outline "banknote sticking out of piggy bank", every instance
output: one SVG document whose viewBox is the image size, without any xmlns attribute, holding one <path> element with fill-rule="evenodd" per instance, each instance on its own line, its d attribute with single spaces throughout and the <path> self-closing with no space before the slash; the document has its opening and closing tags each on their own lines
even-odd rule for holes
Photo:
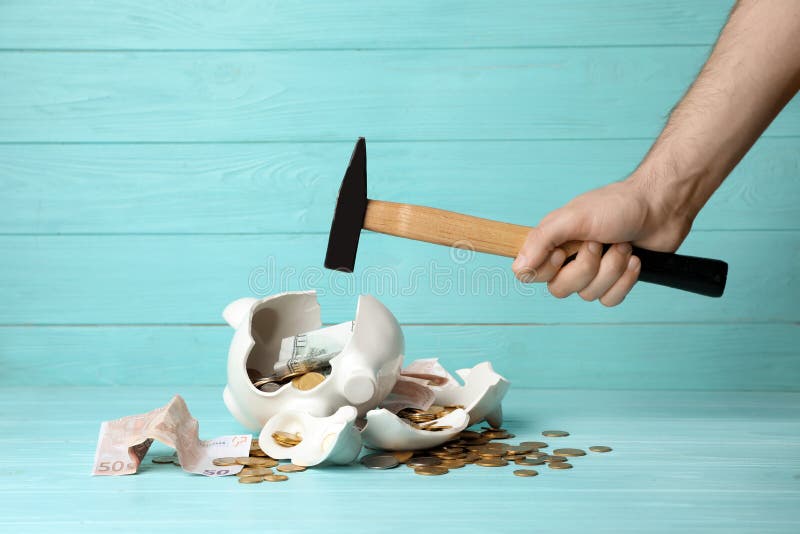
<svg viewBox="0 0 800 534">
<path fill-rule="evenodd" d="M 260 299 L 244 298 L 234 301 L 224 309 L 223 317 L 235 330 L 229 351 L 227 369 L 227 384 L 223 396 L 227 408 L 241 424 L 257 432 L 276 414 L 288 410 L 305 413 L 318 418 L 331 416 L 342 406 L 354 406 L 359 418 L 380 404 L 394 386 L 403 363 L 404 338 L 398 322 L 391 312 L 376 299 L 367 295 L 360 295 L 354 321 L 321 329 L 320 308 L 314 291 L 284 293 Z"/>
</svg>

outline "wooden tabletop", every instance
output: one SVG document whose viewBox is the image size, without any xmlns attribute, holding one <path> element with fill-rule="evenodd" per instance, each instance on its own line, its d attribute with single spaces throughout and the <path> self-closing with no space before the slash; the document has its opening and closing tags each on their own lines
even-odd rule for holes
<svg viewBox="0 0 800 534">
<path fill-rule="evenodd" d="M 116 387 L 4 388 L 0 393 L 1 422 L 0 453 L 4 476 L 0 479 L 0 532 L 161 532 L 260 529 L 269 532 L 622 532 L 797 532 L 800 521 L 800 393 L 549 390 L 511 389 L 505 402 L 505 428 L 516 435 L 513 441 L 541 440 L 555 447 L 611 446 L 614 451 L 572 459 L 574 469 L 566 471 L 538 468 L 539 476 L 523 479 L 512 474 L 514 467 L 494 468 L 468 466 L 439 477 L 417 476 L 407 466 L 381 472 L 358 466 L 313 468 L 294 475 L 285 483 L 242 485 L 234 477 L 210 478 L 187 474 L 175 466 L 152 464 L 151 457 L 173 453 L 168 447 L 155 443 L 135 476 L 91 477 L 90 472 L 100 421 L 146 411 L 166 403 L 174 393 L 180 393 L 199 422 L 202 439 L 242 431 L 223 406 L 220 387 L 165 387 Z M 540 431 L 553 428 L 570 431 L 569 438 L 543 438 Z"/>
</svg>

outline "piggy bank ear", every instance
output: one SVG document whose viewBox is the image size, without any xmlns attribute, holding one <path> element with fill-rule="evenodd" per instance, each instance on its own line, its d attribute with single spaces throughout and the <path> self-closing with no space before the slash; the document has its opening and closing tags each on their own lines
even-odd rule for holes
<svg viewBox="0 0 800 534">
<path fill-rule="evenodd" d="M 248 316 L 252 305 L 258 300 L 250 297 L 245 298 L 241 298 L 230 303 L 224 310 L 222 316 L 229 325 L 235 329 L 237 329 Z"/>
</svg>

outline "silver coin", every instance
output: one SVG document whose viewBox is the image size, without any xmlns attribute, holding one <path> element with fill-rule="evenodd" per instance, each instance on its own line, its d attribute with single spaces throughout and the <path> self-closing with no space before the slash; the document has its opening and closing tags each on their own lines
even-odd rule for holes
<svg viewBox="0 0 800 534">
<path fill-rule="evenodd" d="M 417 457 L 407 461 L 406 465 L 413 468 L 420 467 L 441 466 L 442 462 L 439 458 L 431 457 Z"/>
<path fill-rule="evenodd" d="M 278 391 L 282 385 L 278 383 L 272 382 L 262 383 L 258 388 L 259 390 L 265 392 L 270 392 L 270 393 Z"/>
<path fill-rule="evenodd" d="M 171 463 L 175 460 L 175 456 L 157 456 L 152 459 L 152 462 L 156 464 L 167 464 Z"/>
<path fill-rule="evenodd" d="M 398 466 L 399 464 L 398 460 L 393 455 L 386 453 L 376 453 L 365 456 L 361 459 L 361 463 L 366 467 L 372 469 L 390 469 Z"/>
</svg>

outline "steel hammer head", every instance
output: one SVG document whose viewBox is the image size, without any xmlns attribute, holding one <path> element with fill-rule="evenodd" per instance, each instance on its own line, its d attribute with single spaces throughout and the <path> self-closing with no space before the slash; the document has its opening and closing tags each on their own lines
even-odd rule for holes
<svg viewBox="0 0 800 534">
<path fill-rule="evenodd" d="M 363 226 L 367 204 L 367 190 L 366 145 L 365 138 L 361 137 L 356 144 L 342 182 L 340 188 L 329 235 L 328 245 L 324 264 L 325 268 L 347 272 L 353 272 L 355 260 L 361 230 Z"/>
</svg>

